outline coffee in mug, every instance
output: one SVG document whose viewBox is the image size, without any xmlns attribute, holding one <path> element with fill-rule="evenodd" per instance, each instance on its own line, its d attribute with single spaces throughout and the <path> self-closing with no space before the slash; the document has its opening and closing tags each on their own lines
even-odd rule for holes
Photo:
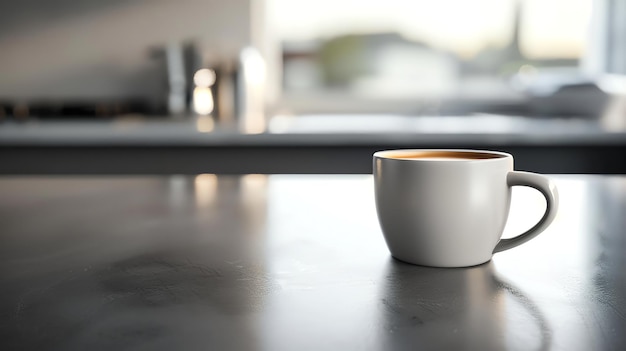
<svg viewBox="0 0 626 351">
<path fill-rule="evenodd" d="M 543 175 L 513 170 L 513 156 L 502 152 L 469 150 L 389 150 L 376 152 L 373 157 L 373 167 L 377 213 L 384 237 L 391 254 L 397 259 L 413 264 L 438 267 L 460 267 L 478 265 L 489 261 L 494 253 L 515 247 L 537 236 L 552 222 L 558 207 L 558 192 L 552 181 Z M 525 233 L 510 239 L 501 239 L 509 212 L 511 197 L 511 186 L 531 186 L 543 194 L 547 202 L 546 211 L 540 221 Z"/>
</svg>

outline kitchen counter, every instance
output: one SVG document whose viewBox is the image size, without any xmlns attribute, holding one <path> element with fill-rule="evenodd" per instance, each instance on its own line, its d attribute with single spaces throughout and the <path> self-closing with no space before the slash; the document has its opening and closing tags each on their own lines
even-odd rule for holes
<svg viewBox="0 0 626 351">
<path fill-rule="evenodd" d="M 106 122 L 48 122 L 0 125 L 0 174 L 104 174 L 204 173 L 371 173 L 371 153 L 377 150 L 399 148 L 467 148 L 501 150 L 513 153 L 519 166 L 526 170 L 557 173 L 626 173 L 626 132 L 619 130 L 608 130 L 594 121 L 575 119 L 535 119 L 499 116 L 432 117 L 374 116 L 316 116 L 282 117 L 272 118 L 266 133 L 248 134 L 214 124 L 211 120 L 203 119 L 188 121 L 146 121 L 134 119 L 122 119 Z"/>
<path fill-rule="evenodd" d="M 220 176 L 205 174 L 196 176 L 66 177 L 0 177 L 0 350 L 353 350 L 459 349 L 478 350 L 618 350 L 626 348 L 626 261 L 626 178 L 613 176 L 554 176 L 561 197 L 559 213 L 552 225 L 541 235 L 517 248 L 496 254 L 491 262 L 471 268 L 441 269 L 408 265 L 390 258 L 376 219 L 371 176 L 359 175 L 265 175 Z M 515 188 L 505 236 L 519 234 L 543 214 L 544 199 L 537 191 L 521 187 Z"/>
</svg>

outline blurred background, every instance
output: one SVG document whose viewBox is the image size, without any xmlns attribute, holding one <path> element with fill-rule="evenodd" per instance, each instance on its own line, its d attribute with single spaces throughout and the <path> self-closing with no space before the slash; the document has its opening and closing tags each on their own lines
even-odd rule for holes
<svg viewBox="0 0 626 351">
<path fill-rule="evenodd" d="M 0 173 L 369 173 L 371 152 L 384 148 L 431 147 L 486 148 L 513 152 L 524 169 L 555 173 L 626 173 L 626 1 L 618 0 L 324 0 L 109 0 L 26 0 L 0 2 Z"/>
</svg>

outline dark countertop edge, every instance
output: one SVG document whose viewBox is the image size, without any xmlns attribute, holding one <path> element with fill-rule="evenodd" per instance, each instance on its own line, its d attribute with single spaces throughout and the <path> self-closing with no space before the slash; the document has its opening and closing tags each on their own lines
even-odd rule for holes
<svg viewBox="0 0 626 351">
<path fill-rule="evenodd" d="M 626 145 L 626 133 L 571 133 L 555 134 L 551 133 L 527 134 L 493 134 L 489 133 L 459 134 L 446 133 L 428 134 L 405 133 L 401 134 L 389 133 L 375 133 L 295 134 L 215 134 L 169 135 L 144 135 L 88 136 L 42 136 L 38 135 L 20 136 L 0 135 L 0 147 L 163 147 L 248 147 L 252 146 L 273 147 L 340 147 L 382 145 L 403 145 L 412 144 L 440 146 L 451 144 L 508 145 L 565 145 L 588 146 L 599 145 L 603 146 Z"/>
</svg>

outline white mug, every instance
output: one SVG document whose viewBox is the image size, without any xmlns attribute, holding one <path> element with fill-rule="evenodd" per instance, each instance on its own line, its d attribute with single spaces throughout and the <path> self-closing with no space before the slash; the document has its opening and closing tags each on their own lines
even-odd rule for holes
<svg viewBox="0 0 626 351">
<path fill-rule="evenodd" d="M 392 255 L 399 260 L 418 265 L 438 267 L 461 267 L 478 265 L 490 261 L 493 254 L 519 245 L 533 238 L 543 231 L 554 219 L 558 206 L 558 192 L 552 181 L 543 175 L 513 170 L 513 157 L 509 154 L 501 152 L 470 150 L 425 150 L 392 150 L 376 152 L 373 157 L 376 205 L 378 217 L 385 240 Z M 546 212 L 536 225 L 524 233 L 511 239 L 501 239 L 509 211 L 511 198 L 511 187 L 516 185 L 533 187 L 543 194 L 547 203 Z"/>
</svg>

